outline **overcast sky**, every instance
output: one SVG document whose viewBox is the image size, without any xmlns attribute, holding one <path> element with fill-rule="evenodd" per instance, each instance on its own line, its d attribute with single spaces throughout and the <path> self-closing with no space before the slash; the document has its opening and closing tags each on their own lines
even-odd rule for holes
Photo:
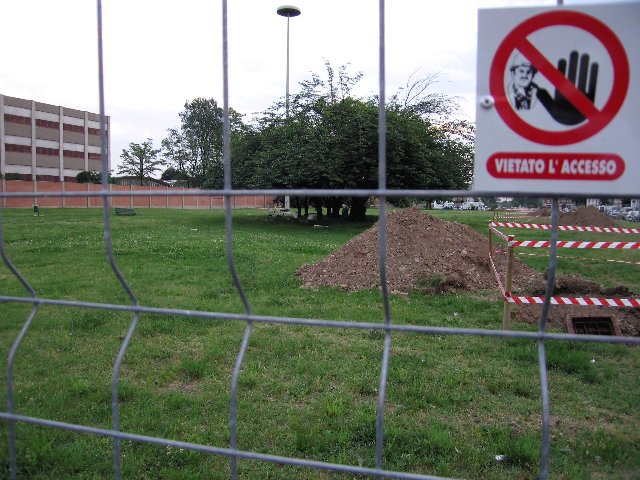
<svg viewBox="0 0 640 480">
<path fill-rule="evenodd" d="M 215 98 L 222 106 L 222 83 L 221 0 L 103 0 L 103 28 L 106 112 L 111 118 L 111 165 L 116 168 L 122 150 L 131 142 L 139 143 L 150 137 L 157 149 L 168 128 L 179 127 L 178 115 L 186 102 L 198 97 Z M 91 0 L 6 0 L 2 7 L 0 93 L 93 112 L 99 112 L 96 2 Z M 520 6 L 554 6 L 557 0 L 387 0 L 386 5 L 386 93 L 393 94 L 416 70 L 418 76 L 439 75 L 433 91 L 459 97 L 463 116 L 474 121 L 475 108 L 477 8 Z M 351 73 L 362 72 L 364 76 L 356 93 L 365 96 L 378 91 L 378 2 L 374 0 L 291 0 L 303 13 L 291 21 L 290 91 L 296 91 L 299 81 L 310 78 L 311 72 L 323 74 L 325 58 L 335 67 L 349 63 Z M 229 0 L 230 105 L 249 119 L 284 96 L 286 67 L 286 19 L 276 14 L 277 8 L 288 1 L 276 0 Z M 566 6 L 594 2 L 587 0 L 565 0 Z"/>
</svg>

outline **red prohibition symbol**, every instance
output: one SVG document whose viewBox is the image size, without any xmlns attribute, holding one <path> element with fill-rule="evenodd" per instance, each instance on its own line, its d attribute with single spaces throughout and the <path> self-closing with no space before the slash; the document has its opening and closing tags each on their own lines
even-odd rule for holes
<svg viewBox="0 0 640 480">
<path fill-rule="evenodd" d="M 624 47 L 613 31 L 598 19 L 580 12 L 564 10 L 557 10 L 536 15 L 519 24 L 506 36 L 498 48 L 491 65 L 489 84 L 491 94 L 495 100 L 496 110 L 504 122 L 517 134 L 535 143 L 547 145 L 568 145 L 577 143 L 587 139 L 598 133 L 608 125 L 618 112 L 623 104 L 629 87 L 630 68 Z M 541 29 L 555 26 L 569 26 L 581 29 L 589 33 L 602 43 L 611 60 L 613 68 L 612 90 L 604 106 L 600 109 L 541 53 L 527 38 L 531 34 Z M 584 117 L 585 121 L 574 128 L 562 131 L 551 131 L 538 128 L 526 122 L 515 112 L 507 98 L 504 82 L 504 76 L 510 56 L 516 49 L 525 56 Z"/>
</svg>

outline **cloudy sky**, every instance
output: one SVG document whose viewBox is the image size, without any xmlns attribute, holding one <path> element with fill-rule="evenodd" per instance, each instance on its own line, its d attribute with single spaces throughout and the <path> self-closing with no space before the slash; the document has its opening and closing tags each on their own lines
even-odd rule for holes
<svg viewBox="0 0 640 480">
<path fill-rule="evenodd" d="M 112 166 L 117 166 L 121 151 L 131 142 L 139 143 L 150 137 L 158 148 L 168 128 L 179 127 L 178 115 L 186 101 L 199 97 L 214 98 L 222 105 L 222 83 L 221 0 L 103 0 L 103 28 L 106 114 L 112 117 Z M 3 49 L 0 70 L 0 93 L 93 112 L 99 112 L 96 2 L 91 0 L 20 0 L 3 2 L 0 38 Z M 386 4 L 386 37 L 387 93 L 391 94 L 404 84 L 412 73 L 422 76 L 439 74 L 432 90 L 459 97 L 462 115 L 474 120 L 477 29 L 477 8 L 556 5 L 556 0 L 388 0 Z M 356 93 L 362 95 L 376 94 L 378 82 L 378 2 L 374 0 L 291 0 L 302 12 L 301 16 L 291 19 L 291 55 L 290 78 L 291 92 L 296 91 L 299 81 L 309 78 L 311 72 L 323 73 L 325 59 L 335 67 L 350 63 L 350 71 L 365 74 Z M 250 118 L 284 96 L 286 67 L 286 19 L 275 14 L 283 0 L 229 0 L 230 105 Z M 566 5 L 593 3 L 589 0 L 565 0 Z"/>
</svg>

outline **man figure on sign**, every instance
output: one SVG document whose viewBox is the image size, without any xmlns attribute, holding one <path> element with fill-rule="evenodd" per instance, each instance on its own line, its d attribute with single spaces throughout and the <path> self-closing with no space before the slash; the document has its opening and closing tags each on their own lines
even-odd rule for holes
<svg viewBox="0 0 640 480">
<path fill-rule="evenodd" d="M 507 90 L 507 94 L 512 105 L 515 110 L 533 110 L 538 100 L 554 121 L 564 125 L 571 126 L 579 124 L 586 120 L 585 116 L 557 89 L 553 95 L 546 89 L 541 87 L 533 81 L 537 71 L 534 65 L 520 53 L 516 51 L 510 69 L 511 78 Z M 568 59 L 560 58 L 557 64 L 557 70 L 588 98 L 588 100 L 595 104 L 596 91 L 599 66 L 597 62 L 592 62 L 588 53 L 579 54 L 576 50 L 570 52 Z"/>
<path fill-rule="evenodd" d="M 508 93 L 509 99 L 513 106 L 517 110 L 530 110 L 534 105 L 536 87 L 533 82 L 533 78 L 538 70 L 523 56 L 518 51 L 515 55 L 510 68 L 511 78 L 508 88 Z"/>
</svg>

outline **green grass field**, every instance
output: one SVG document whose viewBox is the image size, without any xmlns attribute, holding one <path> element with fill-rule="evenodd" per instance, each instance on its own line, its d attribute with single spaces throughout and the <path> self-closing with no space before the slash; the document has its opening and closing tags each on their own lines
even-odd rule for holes
<svg viewBox="0 0 640 480">
<path fill-rule="evenodd" d="M 496 479 L 538 478 L 541 411 L 536 344 L 530 341 L 394 333 L 385 416 L 385 469 L 445 476 Z M 380 332 L 255 324 L 237 390 L 239 448 L 264 453 L 370 467 L 375 466 L 375 413 L 383 339 Z M 121 430 L 223 447 L 229 447 L 228 406 L 232 370 L 244 329 L 244 323 L 144 314 L 121 368 Z M 552 417 L 550 479 L 631 479 L 640 477 L 640 350 L 625 346 L 547 342 Z M 15 367 L 15 404 L 17 413 L 104 428 L 111 427 L 110 386 L 112 364 L 133 315 L 99 310 L 42 306 L 20 350 Z M 242 313 L 243 309 L 228 272 L 225 254 L 224 217 L 221 211 L 138 209 L 135 217 L 112 217 L 115 260 L 141 303 L 146 306 Z M 300 266 L 326 256 L 372 224 L 329 223 L 329 228 L 314 228 L 294 223 L 265 222 L 264 211 L 234 210 L 234 252 L 239 276 L 256 314 L 354 321 L 383 322 L 382 302 L 378 290 L 349 293 L 327 288 L 314 291 L 302 289 L 295 273 Z M 43 217 L 34 217 L 29 210 L 3 210 L 7 254 L 41 297 L 108 303 L 129 303 L 106 261 L 101 210 L 45 209 Z M 19 479 L 96 479 L 112 477 L 112 443 L 107 439 L 18 423 Z M 477 293 L 430 295 L 415 292 L 390 298 L 394 323 L 500 329 L 503 305 Z M 229 462 L 225 458 L 175 449 L 123 442 L 123 477 L 132 479 L 229 478 Z M 567 261 L 560 264 L 560 273 L 580 273 L 607 285 L 624 284 L 640 292 L 637 267 Z M 241 479 L 332 479 L 352 476 L 250 461 L 239 461 Z M 31 307 L 3 302 L 0 307 L 1 402 L 6 402 L 5 368 L 8 351 Z M 437 212 L 437 216 L 468 223 L 485 235 L 489 212 Z M 25 291 L 5 266 L 0 264 L 0 294 L 25 296 Z M 0 478 L 8 477 L 7 427 L 0 421 Z M 545 259 L 524 259 L 540 271 L 546 267 Z"/>
</svg>

